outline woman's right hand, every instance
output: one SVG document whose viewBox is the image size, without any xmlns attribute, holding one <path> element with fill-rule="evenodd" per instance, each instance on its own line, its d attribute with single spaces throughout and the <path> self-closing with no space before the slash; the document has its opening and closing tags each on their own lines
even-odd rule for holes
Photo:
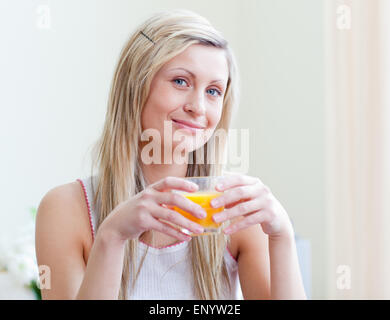
<svg viewBox="0 0 390 320">
<path fill-rule="evenodd" d="M 144 190 L 133 197 L 119 204 L 107 217 L 99 228 L 109 229 L 111 234 L 121 241 L 138 238 L 144 232 L 148 230 L 155 230 L 163 233 L 180 240 L 189 240 L 192 238 L 159 219 L 162 219 L 196 233 L 203 233 L 203 227 L 196 223 L 186 218 L 179 213 L 166 206 L 175 206 L 193 215 L 194 217 L 202 219 L 206 217 L 206 213 L 202 207 L 181 195 L 177 193 L 169 192 L 173 189 L 188 192 L 193 192 L 197 190 L 198 186 L 194 183 L 178 177 L 167 177 L 149 186 Z"/>
</svg>

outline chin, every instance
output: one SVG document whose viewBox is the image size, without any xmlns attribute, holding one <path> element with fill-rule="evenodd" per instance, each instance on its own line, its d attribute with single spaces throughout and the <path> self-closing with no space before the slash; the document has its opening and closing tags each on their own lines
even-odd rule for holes
<svg viewBox="0 0 390 320">
<path fill-rule="evenodd" d="M 199 145 L 195 145 L 192 143 L 176 143 L 172 145 L 172 151 L 174 163 L 178 163 L 181 164 L 187 159 L 189 154 L 194 151 L 200 149 L 205 145 L 203 144 Z"/>
</svg>

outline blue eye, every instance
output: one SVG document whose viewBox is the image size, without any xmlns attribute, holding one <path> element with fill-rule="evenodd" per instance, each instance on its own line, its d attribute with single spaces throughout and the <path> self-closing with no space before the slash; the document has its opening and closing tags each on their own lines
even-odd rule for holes
<svg viewBox="0 0 390 320">
<path fill-rule="evenodd" d="M 177 84 L 181 86 L 183 85 L 183 82 L 186 83 L 186 81 L 182 79 L 179 78 L 177 79 L 172 80 Z"/>
<path fill-rule="evenodd" d="M 206 91 L 209 92 L 215 92 L 210 94 L 213 96 L 221 96 L 221 92 L 215 89 L 210 89 Z"/>
</svg>

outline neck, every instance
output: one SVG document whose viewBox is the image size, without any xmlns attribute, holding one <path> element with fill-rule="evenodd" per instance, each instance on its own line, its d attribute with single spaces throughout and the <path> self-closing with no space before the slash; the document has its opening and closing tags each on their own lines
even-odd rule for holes
<svg viewBox="0 0 390 320">
<path fill-rule="evenodd" d="M 152 162 L 151 164 L 145 164 L 142 160 L 142 155 L 140 160 L 140 164 L 145 181 L 147 185 L 152 184 L 164 178 L 169 176 L 180 177 L 184 177 L 186 176 L 188 164 L 186 163 L 181 164 L 176 161 L 173 161 L 174 156 L 173 154 L 166 159 L 167 156 L 165 151 L 164 146 L 161 146 L 160 154 L 161 160 L 161 164 L 157 164 Z M 140 142 L 140 151 L 146 146 L 146 142 Z M 183 157 L 188 159 L 189 153 L 181 153 Z M 156 150 L 152 149 L 153 153 Z"/>
<path fill-rule="evenodd" d="M 181 177 L 185 177 L 187 170 L 187 164 L 152 164 L 146 165 L 142 164 L 141 167 L 147 184 L 152 184 L 168 176 Z"/>
</svg>

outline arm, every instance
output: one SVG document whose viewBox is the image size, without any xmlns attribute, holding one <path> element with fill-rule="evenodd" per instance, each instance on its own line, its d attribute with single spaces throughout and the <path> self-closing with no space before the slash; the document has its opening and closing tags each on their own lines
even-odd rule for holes
<svg viewBox="0 0 390 320">
<path fill-rule="evenodd" d="M 89 222 L 86 215 L 87 209 L 83 196 L 81 186 L 77 183 L 58 187 L 48 192 L 42 200 L 38 209 L 36 227 L 36 250 L 38 265 L 46 265 L 50 268 L 51 276 L 51 289 L 42 289 L 42 299 L 117 299 L 121 283 L 125 244 L 128 239 L 138 238 L 143 232 L 153 229 L 181 240 L 190 240 L 189 236 L 160 220 L 160 218 L 197 233 L 203 232 L 203 227 L 174 211 L 162 206 L 161 204 L 176 206 L 190 213 L 199 218 L 203 218 L 206 214 L 201 207 L 184 197 L 165 191 L 173 189 L 177 189 L 189 192 L 195 191 L 197 186 L 183 179 L 175 177 L 166 177 L 147 188 L 133 197 L 119 204 L 105 219 L 99 228 L 86 264 L 83 256 L 84 244 L 90 235 Z"/>
<path fill-rule="evenodd" d="M 254 300 L 275 299 L 306 299 L 300 272 L 297 256 L 295 242 L 293 237 L 279 238 L 269 237 L 264 233 L 259 225 L 253 225 L 232 235 L 235 237 L 238 245 L 238 263 L 240 283 L 244 299 Z"/>
<path fill-rule="evenodd" d="M 283 237 L 269 237 L 269 250 L 271 270 L 271 299 L 307 299 L 304 289 L 300 271 L 295 242 L 293 235 Z"/>
<path fill-rule="evenodd" d="M 120 288 L 123 265 L 125 241 L 118 240 L 103 228 L 103 223 L 99 229 L 96 239 L 91 251 L 83 281 L 77 295 L 77 299 L 118 299 L 118 296 Z"/>
<path fill-rule="evenodd" d="M 38 265 L 47 265 L 50 269 L 50 289 L 41 289 L 43 299 L 117 299 L 121 276 L 123 256 L 123 247 L 115 242 L 111 242 L 109 235 L 98 232 L 91 250 L 87 266 L 84 260 L 83 254 L 85 241 L 91 237 L 88 219 L 86 215 L 86 204 L 80 200 L 78 192 L 79 184 L 59 186 L 49 191 L 41 201 L 38 210 L 36 224 L 36 252 Z"/>
<path fill-rule="evenodd" d="M 238 253 L 238 269 L 241 288 L 244 300 L 266 300 L 271 299 L 271 290 L 270 265 L 268 251 L 268 238 L 261 229 L 260 225 L 254 225 L 231 235 L 233 241 L 237 241 Z"/>
<path fill-rule="evenodd" d="M 212 200 L 211 204 L 214 208 L 225 206 L 225 210 L 213 216 L 214 221 L 221 222 L 239 217 L 241 218 L 223 230 L 225 234 L 232 234 L 245 232 L 240 238 L 238 247 L 239 251 L 240 276 L 242 275 L 245 287 L 250 297 L 268 296 L 272 299 L 306 299 L 298 262 L 292 225 L 285 209 L 266 186 L 257 178 L 240 175 L 225 176 L 222 183 L 216 188 L 224 194 Z M 270 286 L 268 285 L 267 278 L 264 274 L 266 269 L 269 264 L 270 276 Z M 268 293 L 263 293 L 256 288 L 270 288 Z M 264 237 L 268 238 L 268 248 L 266 249 Z M 269 263 L 264 256 L 266 251 L 269 256 Z"/>
</svg>

